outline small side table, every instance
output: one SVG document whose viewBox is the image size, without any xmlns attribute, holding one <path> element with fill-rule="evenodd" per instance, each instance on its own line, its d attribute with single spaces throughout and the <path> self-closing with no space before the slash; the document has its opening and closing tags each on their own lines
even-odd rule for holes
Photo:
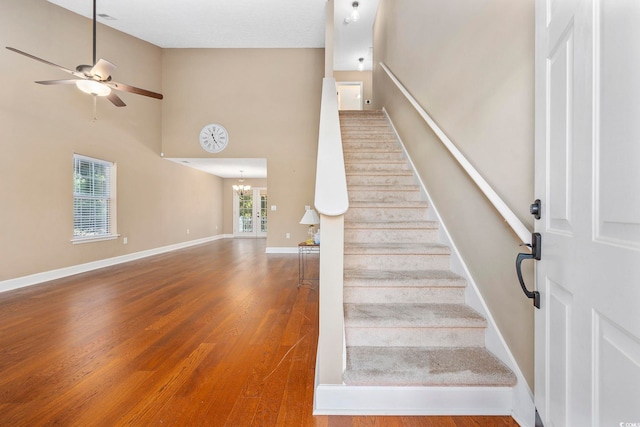
<svg viewBox="0 0 640 427">
<path fill-rule="evenodd" d="M 313 278 L 309 278 L 305 277 L 305 267 L 307 260 L 309 254 L 318 253 L 319 255 L 320 249 L 320 245 L 313 243 L 302 242 L 298 244 L 299 266 L 299 279 L 298 288 L 302 285 L 305 280 L 310 281 L 319 281 L 319 277 Z"/>
</svg>

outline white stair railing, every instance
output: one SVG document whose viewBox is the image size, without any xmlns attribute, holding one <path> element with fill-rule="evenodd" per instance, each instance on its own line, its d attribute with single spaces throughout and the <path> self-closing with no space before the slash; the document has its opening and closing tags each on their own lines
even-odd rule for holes
<svg viewBox="0 0 640 427">
<path fill-rule="evenodd" d="M 315 196 L 314 205 L 320 215 L 321 244 L 320 259 L 319 302 L 319 330 L 316 379 L 316 384 L 342 384 L 344 352 L 343 272 L 344 260 L 344 215 L 349 208 L 339 116 L 336 84 L 334 78 L 324 78 L 323 83 L 317 158 Z"/>
</svg>

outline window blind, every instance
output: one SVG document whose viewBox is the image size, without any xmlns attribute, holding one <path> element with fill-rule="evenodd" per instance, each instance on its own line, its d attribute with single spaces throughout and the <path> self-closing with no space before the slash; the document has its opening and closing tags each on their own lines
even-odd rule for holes
<svg viewBox="0 0 640 427">
<path fill-rule="evenodd" d="M 114 230 L 112 212 L 114 206 L 112 182 L 115 177 L 114 163 L 75 154 L 74 159 L 74 239 L 81 239 L 111 236 Z"/>
</svg>

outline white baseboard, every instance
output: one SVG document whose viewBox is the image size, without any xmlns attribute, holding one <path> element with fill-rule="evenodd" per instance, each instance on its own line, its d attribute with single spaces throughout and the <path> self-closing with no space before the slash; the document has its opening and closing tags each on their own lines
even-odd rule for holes
<svg viewBox="0 0 640 427">
<path fill-rule="evenodd" d="M 478 387 L 468 387 L 464 388 L 452 387 L 372 387 L 337 385 L 318 385 L 315 390 L 313 415 L 364 415 L 373 416 L 396 415 L 424 416 L 443 415 L 474 415 L 478 416 L 489 415 L 512 416 L 512 388 Z"/>
<path fill-rule="evenodd" d="M 147 257 L 205 243 L 225 238 L 232 238 L 233 235 L 223 234 L 179 243 L 124 255 L 58 269 L 2 281 L 0 281 L 0 292 L 17 289 L 85 272 Z"/>
<path fill-rule="evenodd" d="M 297 254 L 298 252 L 298 248 L 296 247 L 267 247 L 266 249 L 266 253 L 271 254 Z"/>
<path fill-rule="evenodd" d="M 513 389 L 509 387 L 391 387 L 369 386 L 355 386 L 324 384 L 315 385 L 313 415 L 362 415 L 373 416 L 396 415 L 422 416 L 445 415 L 504 415 L 508 416 L 512 415 L 513 397 Z"/>
</svg>

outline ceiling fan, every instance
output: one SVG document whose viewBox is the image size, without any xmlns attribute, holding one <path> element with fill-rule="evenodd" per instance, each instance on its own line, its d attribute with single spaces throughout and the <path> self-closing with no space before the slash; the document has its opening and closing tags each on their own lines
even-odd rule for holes
<svg viewBox="0 0 640 427">
<path fill-rule="evenodd" d="M 9 50 L 35 60 L 55 67 L 74 76 L 73 79 L 58 80 L 36 81 L 36 83 L 46 85 L 69 84 L 74 84 L 81 90 L 86 93 L 96 96 L 106 96 L 116 107 L 123 107 L 127 105 L 111 89 L 123 91 L 158 99 L 163 99 L 163 95 L 158 93 L 113 81 L 111 75 L 116 66 L 110 62 L 104 59 L 99 59 L 96 63 L 96 0 L 93 0 L 93 65 L 78 65 L 74 71 L 17 49 L 12 47 L 5 47 Z"/>
</svg>

